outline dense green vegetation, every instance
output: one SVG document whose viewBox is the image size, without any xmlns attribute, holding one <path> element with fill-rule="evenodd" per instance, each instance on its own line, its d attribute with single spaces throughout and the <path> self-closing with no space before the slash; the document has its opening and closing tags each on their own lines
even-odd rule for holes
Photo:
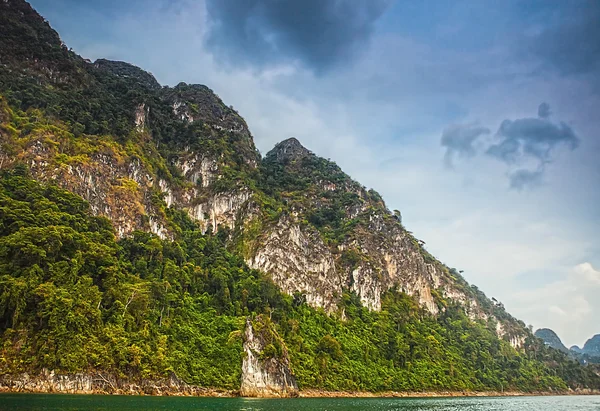
<svg viewBox="0 0 600 411">
<path fill-rule="evenodd" d="M 248 268 L 241 258 L 225 250 L 227 231 L 204 236 L 187 217 L 174 211 L 180 230 L 176 241 L 163 240 L 142 231 L 117 242 L 108 219 L 91 216 L 88 205 L 81 198 L 53 186 L 44 186 L 28 178 L 25 167 L 19 167 L 0 179 L 0 368 L 6 374 L 45 368 L 68 372 L 97 370 L 135 378 L 159 378 L 174 372 L 188 383 L 234 389 L 239 386 L 242 351 L 240 335 L 247 316 L 268 315 L 286 344 L 299 386 L 335 390 L 525 389 L 566 389 L 565 379 L 576 385 L 594 385 L 592 374 L 534 340 L 525 354 L 519 354 L 483 325 L 468 320 L 460 307 L 450 307 L 438 318 L 426 314 L 411 297 L 393 291 L 386 294 L 382 312 L 369 312 L 350 293 L 344 297 L 345 321 L 306 306 L 301 295 L 284 296 L 264 274 Z M 275 346 L 263 356 L 279 355 L 282 349 Z M 549 370 L 542 362 L 555 364 Z"/>
<path fill-rule="evenodd" d="M 299 387 L 335 390 L 542 390 L 600 386 L 599 377 L 531 337 L 520 352 L 496 337 L 495 324 L 471 321 L 462 308 L 442 299 L 440 290 L 431 290 L 443 313 L 433 317 L 407 295 L 391 289 L 383 297 L 382 312 L 372 312 L 361 306 L 358 296 L 346 291 L 342 300 L 343 319 L 308 306 L 303 295 L 284 296 L 265 274 L 247 267 L 243 258 L 266 225 L 276 222 L 284 214 L 297 214 L 301 224 L 313 226 L 332 249 L 366 233 L 371 216 L 378 214 L 397 229 L 401 213 L 389 214 L 379 194 L 353 181 L 332 162 L 310 155 L 282 162 L 268 157 L 261 162 L 243 119 L 205 86 L 181 84 L 163 89 L 149 73 L 125 63 L 105 61 L 87 62 L 65 47 L 50 26 L 22 0 L 0 3 L 0 154 L 11 169 L 0 174 L 0 374 L 35 373 L 44 368 L 66 373 L 99 371 L 126 378 L 158 379 L 174 373 L 189 384 L 238 389 L 243 355 L 241 338 L 247 318 L 253 319 L 255 328 L 268 340 L 260 359 L 289 355 Z M 102 170 L 136 161 L 155 179 L 165 179 L 174 190 L 196 185 L 200 196 L 246 187 L 259 211 L 232 232 L 222 227 L 215 233 L 203 233 L 186 212 L 167 207 L 158 188 L 148 190 L 152 205 L 160 212 L 174 238 L 166 240 L 140 230 L 118 240 L 110 220 L 94 215 L 83 199 L 63 189 L 34 181 L 21 161 L 40 164 L 37 152 L 26 151 L 40 142 L 39 149 L 53 153 L 40 158 L 56 171 L 82 164 L 98 173 L 97 153 L 109 159 Z M 174 164 L 183 157 L 199 154 L 219 159 L 218 179 L 205 188 L 202 181 L 189 182 Z M 517 327 L 525 328 L 453 270 L 448 271 L 457 288 L 476 299 L 486 312 Z M 128 194 L 127 201 L 143 206 L 137 182 L 121 175 L 111 185 Z M 335 258 L 347 270 L 369 256 L 350 246 Z M 410 233 L 408 237 L 427 262 L 439 264 Z M 143 125 L 134 124 L 140 109 L 146 117 Z"/>
</svg>

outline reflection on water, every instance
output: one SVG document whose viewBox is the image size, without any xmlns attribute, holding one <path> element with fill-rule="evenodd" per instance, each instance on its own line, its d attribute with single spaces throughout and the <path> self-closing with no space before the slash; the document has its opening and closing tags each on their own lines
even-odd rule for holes
<svg viewBox="0 0 600 411">
<path fill-rule="evenodd" d="M 600 396 L 529 397 L 475 398 L 432 398 L 416 399 L 372 398 L 361 399 L 357 398 L 319 398 L 281 399 L 211 398 L 121 396 L 46 394 L 0 394 L 0 410 L 27 410 L 32 411 L 45 410 L 68 411 L 89 410 L 93 411 L 114 410 L 136 411 L 157 410 L 212 410 L 235 411 L 305 411 L 320 410 L 333 411 L 364 410 L 387 411 L 476 411 L 600 411 Z"/>
</svg>

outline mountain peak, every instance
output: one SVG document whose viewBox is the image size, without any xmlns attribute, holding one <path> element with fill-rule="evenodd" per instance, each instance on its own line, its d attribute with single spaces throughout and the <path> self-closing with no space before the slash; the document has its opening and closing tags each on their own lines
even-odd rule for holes
<svg viewBox="0 0 600 411">
<path fill-rule="evenodd" d="M 534 335 L 539 338 L 543 340 L 546 345 L 566 353 L 569 351 L 558 336 L 553 330 L 547 328 L 543 328 L 537 330 Z"/>
<path fill-rule="evenodd" d="M 600 334 L 597 334 L 592 337 L 588 340 L 586 342 L 583 348 L 584 352 L 590 355 L 596 356 L 600 356 Z"/>
<path fill-rule="evenodd" d="M 275 145 L 273 149 L 267 153 L 266 157 L 269 158 L 275 157 L 276 160 L 280 162 L 295 161 L 309 156 L 314 155 L 311 151 L 304 147 L 295 137 L 291 137 Z"/>
<path fill-rule="evenodd" d="M 99 59 L 94 62 L 95 67 L 109 72 L 121 78 L 128 78 L 136 81 L 147 88 L 155 90 L 161 88 L 161 86 L 152 74 L 132 64 L 120 61 L 115 61 L 104 59 Z"/>
</svg>

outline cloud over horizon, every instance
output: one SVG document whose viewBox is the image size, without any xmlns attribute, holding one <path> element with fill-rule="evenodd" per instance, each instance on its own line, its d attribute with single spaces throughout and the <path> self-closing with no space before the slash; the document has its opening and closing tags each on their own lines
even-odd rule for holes
<svg viewBox="0 0 600 411">
<path fill-rule="evenodd" d="M 587 261 L 573 267 L 560 278 L 542 287 L 519 292 L 515 295 L 515 299 L 528 306 L 529 311 L 539 311 L 535 315 L 540 328 L 548 326 L 556 327 L 554 323 L 559 322 L 563 331 L 559 336 L 567 346 L 577 345 L 581 347 L 586 340 L 593 336 L 588 333 L 582 332 L 585 323 L 593 323 L 597 318 L 595 314 L 600 310 L 600 299 L 596 298 L 600 290 L 600 271 Z M 600 329 L 595 332 L 600 335 Z"/>
</svg>

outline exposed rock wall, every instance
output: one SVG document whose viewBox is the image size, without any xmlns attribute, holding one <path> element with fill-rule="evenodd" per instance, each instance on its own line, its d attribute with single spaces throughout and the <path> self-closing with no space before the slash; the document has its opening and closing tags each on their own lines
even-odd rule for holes
<svg viewBox="0 0 600 411">
<path fill-rule="evenodd" d="M 29 142 L 24 149 L 15 155 L 5 152 L 0 146 L 0 169 L 9 168 L 18 162 L 27 164 L 33 177 L 40 181 L 54 183 L 79 195 L 90 203 L 93 214 L 109 217 L 115 226 L 117 236 L 122 237 L 129 235 L 135 230 L 150 231 L 162 238 L 170 238 L 171 234 L 164 214 L 153 199 L 155 193 L 160 193 L 167 207 L 175 206 L 184 210 L 199 223 L 204 233 L 210 226 L 215 232 L 219 225 L 234 228 L 239 211 L 251 196 L 249 190 L 243 186 L 219 193 L 210 187 L 220 176 L 220 163 L 212 156 L 188 153 L 182 160 L 175 162 L 175 166 L 191 185 L 175 185 L 159 177 L 135 156 L 125 156 L 109 147 L 89 155 L 72 156 L 63 162 L 61 155 L 68 147 L 68 142 L 59 139 L 50 141 L 44 138 L 37 138 Z M 9 146 L 14 143 L 0 129 L 0 140 Z"/>
<path fill-rule="evenodd" d="M 267 346 L 267 342 L 261 332 L 257 332 L 253 329 L 252 322 L 248 319 L 246 323 L 244 342 L 244 358 L 242 366 L 242 378 L 240 392 L 240 396 L 255 397 L 284 397 L 297 396 L 298 388 L 294 377 L 290 368 L 290 362 L 287 354 L 287 350 L 284 349 L 281 356 L 262 359 L 260 357 Z"/>
<path fill-rule="evenodd" d="M 439 288 L 444 274 L 436 264 L 426 263 L 422 255 L 402 229 L 396 224 L 387 222 L 383 215 L 374 212 L 369 218 L 368 226 L 357 233 L 352 240 L 344 246 L 348 248 L 355 248 L 369 258 L 362 261 L 352 270 L 350 281 L 351 287 L 361 299 L 364 305 L 374 310 L 381 309 L 380 295 L 392 287 L 397 287 L 402 291 L 417 298 L 421 305 L 434 314 L 438 313 L 438 309 L 431 293 L 431 288 Z"/>
<path fill-rule="evenodd" d="M 302 228 L 289 217 L 284 217 L 274 226 L 265 233 L 255 255 L 248 262 L 251 267 L 269 273 L 275 282 L 285 293 L 292 294 L 299 292 L 304 294 L 308 303 L 315 307 L 322 307 L 331 312 L 337 310 L 337 304 L 342 295 L 344 280 L 336 270 L 335 263 L 330 250 L 326 247 L 317 231 L 308 227 Z"/>
<path fill-rule="evenodd" d="M 136 230 L 145 230 L 153 232 L 162 238 L 167 238 L 169 234 L 163 217 L 153 203 L 151 197 L 155 179 L 137 158 L 133 157 L 124 158 L 114 151 L 109 149 L 99 151 L 90 155 L 75 157 L 61 162 L 61 152 L 62 144 L 40 138 L 32 140 L 18 155 L 11 155 L 0 148 L 0 168 L 10 168 L 14 163 L 19 162 L 27 164 L 33 177 L 40 181 L 53 183 L 79 195 L 89 202 L 92 212 L 97 215 L 105 216 L 111 219 L 117 231 L 117 235 L 122 237 Z M 149 221 L 143 218 L 149 216 Z"/>
<path fill-rule="evenodd" d="M 176 395 L 199 396 L 232 396 L 238 393 L 225 390 L 216 390 L 189 385 L 181 381 L 174 376 L 161 380 L 135 380 L 119 378 L 106 373 L 94 373 L 62 374 L 47 370 L 43 370 L 40 374 L 32 375 L 25 373 L 17 375 L 0 375 L 0 391 L 32 393 L 105 394 L 136 395 L 144 394 L 149 395 Z"/>
</svg>

